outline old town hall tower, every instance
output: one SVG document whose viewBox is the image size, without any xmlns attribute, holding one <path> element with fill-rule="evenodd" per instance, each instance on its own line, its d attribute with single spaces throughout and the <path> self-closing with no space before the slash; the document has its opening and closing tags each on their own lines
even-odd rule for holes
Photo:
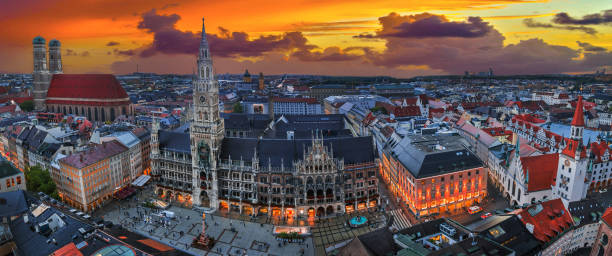
<svg viewBox="0 0 612 256">
<path fill-rule="evenodd" d="M 218 194 L 216 173 L 217 165 L 217 161 L 220 150 L 221 143 L 224 135 L 224 124 L 219 113 L 219 97 L 218 99 L 219 88 L 213 74 L 213 67 L 208 44 L 206 37 L 205 27 L 203 18 L 201 38 L 197 63 L 198 67 L 197 77 L 194 81 L 193 88 L 193 118 L 190 128 L 190 143 L 192 159 L 193 173 L 192 177 L 193 191 L 192 199 L 194 205 L 199 205 L 205 207 L 216 208 L 218 205 Z"/>
</svg>

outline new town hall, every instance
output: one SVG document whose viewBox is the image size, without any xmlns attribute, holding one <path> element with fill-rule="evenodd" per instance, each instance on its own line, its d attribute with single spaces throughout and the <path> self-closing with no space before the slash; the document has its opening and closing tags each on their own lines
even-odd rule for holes
<svg viewBox="0 0 612 256">
<path fill-rule="evenodd" d="M 156 120 L 152 126 L 152 175 L 157 182 L 156 193 L 166 199 L 176 200 L 207 208 L 238 211 L 244 214 L 265 214 L 288 217 L 305 216 L 321 216 L 378 206 L 377 174 L 378 162 L 375 156 L 372 136 L 356 137 L 324 122 L 329 117 L 313 116 L 304 118 L 321 120 L 321 123 L 304 121 L 300 131 L 289 130 L 246 137 L 230 137 L 225 134 L 225 121 L 219 117 L 219 87 L 213 76 L 213 66 L 203 24 L 198 60 L 198 73 L 193 85 L 193 118 L 189 124 L 173 130 L 161 130 Z M 280 117 L 278 122 L 288 121 L 286 117 Z"/>
</svg>

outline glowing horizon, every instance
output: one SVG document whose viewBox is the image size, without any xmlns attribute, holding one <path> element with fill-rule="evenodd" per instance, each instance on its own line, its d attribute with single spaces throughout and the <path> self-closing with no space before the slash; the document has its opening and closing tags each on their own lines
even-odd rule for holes
<svg viewBox="0 0 612 256">
<path fill-rule="evenodd" d="M 6 3 L 0 14 L 0 25 L 5 30 L 0 45 L 0 59 L 7 60 L 0 63 L 0 71 L 10 73 L 32 73 L 32 38 L 39 35 L 47 40 L 58 39 L 62 44 L 64 73 L 107 73 L 124 74 L 136 71 L 136 65 L 144 72 L 190 74 L 195 64 L 194 42 L 200 34 L 202 17 L 206 17 L 206 31 L 210 38 L 216 73 L 241 73 L 244 69 L 271 74 L 293 73 L 298 74 L 343 75 L 410 77 L 420 75 L 462 74 L 464 70 L 472 72 L 486 71 L 490 67 L 498 74 L 589 73 L 610 67 L 612 60 L 612 5 L 603 1 L 521 0 L 496 0 L 490 1 L 468 0 L 446 1 L 381 1 L 364 3 L 352 0 L 333 1 L 286 1 L 281 4 L 264 1 L 232 2 L 204 2 L 185 0 L 176 2 L 135 0 L 127 2 L 118 0 L 90 1 L 61 0 L 53 1 L 32 0 Z"/>
</svg>

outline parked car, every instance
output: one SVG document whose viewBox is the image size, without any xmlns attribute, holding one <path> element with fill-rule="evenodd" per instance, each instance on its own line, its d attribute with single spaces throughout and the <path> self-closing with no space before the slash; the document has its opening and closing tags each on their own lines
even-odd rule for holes
<svg viewBox="0 0 612 256">
<path fill-rule="evenodd" d="M 483 219 L 487 219 L 487 218 L 492 216 L 493 215 L 489 212 L 487 213 L 486 213 L 480 216 L 482 220 Z"/>
<path fill-rule="evenodd" d="M 479 212 L 482 211 L 482 208 L 478 206 L 473 206 L 468 208 L 468 213 L 470 214 L 474 214 Z"/>
</svg>

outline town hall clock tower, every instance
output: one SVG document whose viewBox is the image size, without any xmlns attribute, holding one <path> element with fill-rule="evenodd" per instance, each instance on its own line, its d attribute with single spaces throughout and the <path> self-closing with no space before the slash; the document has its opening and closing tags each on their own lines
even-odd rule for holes
<svg viewBox="0 0 612 256">
<path fill-rule="evenodd" d="M 218 84 L 213 75 L 213 66 L 205 31 L 204 18 L 203 23 L 197 63 L 198 67 L 197 77 L 194 81 L 193 86 L 193 119 L 190 125 L 190 137 L 193 172 L 193 194 L 192 199 L 193 205 L 216 209 L 218 206 L 217 167 L 217 162 L 222 140 L 224 135 L 224 123 L 219 114 L 219 100 L 218 96 L 219 90 Z"/>
</svg>

